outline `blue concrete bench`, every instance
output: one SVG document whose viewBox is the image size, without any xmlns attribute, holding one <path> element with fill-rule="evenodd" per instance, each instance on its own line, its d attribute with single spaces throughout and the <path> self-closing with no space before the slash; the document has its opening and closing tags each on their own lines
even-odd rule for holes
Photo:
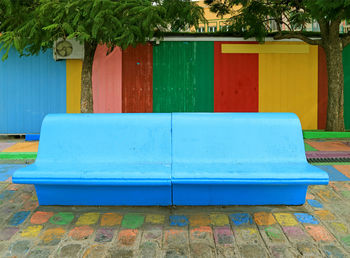
<svg viewBox="0 0 350 258">
<path fill-rule="evenodd" d="M 301 125 L 296 115 L 287 113 L 174 113 L 172 117 L 172 171 L 173 205 L 227 205 L 231 204 L 246 205 L 285 204 L 297 205 L 304 204 L 308 185 L 317 184 L 328 184 L 328 174 L 306 162 Z"/>
<path fill-rule="evenodd" d="M 38 154 L 35 164 L 16 171 L 13 177 L 13 182 L 34 184 L 40 205 L 171 205 L 171 114 L 58 114 L 45 116 L 42 126 Z"/>
<path fill-rule="evenodd" d="M 294 114 L 264 113 L 176 113 L 172 114 L 72 114 L 48 115 L 43 122 L 37 160 L 34 164 L 14 172 L 13 183 L 31 183 L 35 185 L 40 205 L 192 205 L 267 204 L 304 204 L 308 184 L 328 184 L 328 173 L 306 163 L 301 127 L 299 120 Z"/>
</svg>

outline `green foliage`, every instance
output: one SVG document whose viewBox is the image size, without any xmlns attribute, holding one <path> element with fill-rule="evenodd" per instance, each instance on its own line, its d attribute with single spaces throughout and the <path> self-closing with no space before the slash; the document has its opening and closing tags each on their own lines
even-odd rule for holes
<svg viewBox="0 0 350 258">
<path fill-rule="evenodd" d="M 169 30 L 178 31 L 190 26 L 198 26 L 198 20 L 204 21 L 203 10 L 193 2 L 186 0 L 158 0 L 154 1 L 148 0 L 0 0 L 0 30 L 2 34 L 0 38 L 1 49 L 9 50 L 13 46 L 23 55 L 32 55 L 52 47 L 54 41 L 60 38 L 75 38 L 81 42 L 93 46 L 106 42 L 110 47 L 118 46 L 125 47 L 142 43 L 154 37 L 161 37 L 164 32 Z M 6 51 L 2 59 L 8 58 Z"/>
<path fill-rule="evenodd" d="M 243 34 L 246 38 L 255 36 L 258 40 L 262 40 L 271 30 L 270 25 L 272 21 L 276 22 L 277 30 L 281 33 L 283 25 L 285 31 L 286 30 L 300 35 L 306 29 L 306 25 L 316 20 L 321 26 L 321 33 L 328 28 L 333 23 L 339 25 L 340 21 L 350 18 L 350 0 L 337 0 L 335 1 L 325 0 L 240 0 L 206 0 L 205 2 L 210 5 L 211 11 L 215 12 L 219 16 L 227 14 L 231 14 L 230 23 L 233 31 Z"/>
</svg>

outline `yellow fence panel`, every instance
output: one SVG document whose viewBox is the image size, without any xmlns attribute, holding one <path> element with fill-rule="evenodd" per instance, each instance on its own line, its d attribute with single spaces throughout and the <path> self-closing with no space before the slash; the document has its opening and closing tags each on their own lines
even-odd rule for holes
<svg viewBox="0 0 350 258">
<path fill-rule="evenodd" d="M 66 60 L 66 101 L 67 105 L 66 110 L 67 113 L 80 113 L 80 109 L 81 87 L 81 81 L 82 61 L 80 60 Z"/>
<path fill-rule="evenodd" d="M 259 112 L 292 112 L 297 114 L 301 121 L 303 129 L 317 129 L 318 77 L 318 50 L 317 46 L 309 46 L 309 53 L 263 53 L 259 54 Z M 297 42 L 267 42 L 268 45 L 295 45 Z M 299 45 L 307 45 L 300 42 Z"/>
</svg>

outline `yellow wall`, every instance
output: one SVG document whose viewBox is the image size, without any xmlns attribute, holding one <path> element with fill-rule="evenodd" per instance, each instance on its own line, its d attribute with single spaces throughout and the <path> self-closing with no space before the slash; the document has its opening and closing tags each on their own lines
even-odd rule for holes
<svg viewBox="0 0 350 258">
<path fill-rule="evenodd" d="M 66 60 L 66 101 L 67 105 L 66 110 L 67 113 L 80 113 L 80 108 L 81 86 L 81 81 L 82 61 L 80 60 Z"/>
<path fill-rule="evenodd" d="M 297 114 L 301 121 L 303 129 L 317 129 L 318 77 L 318 50 L 317 46 L 309 46 L 309 53 L 297 54 L 273 53 L 259 54 L 259 112 L 292 112 Z M 286 45 L 291 44 L 304 44 L 306 43 L 288 42 L 268 42 L 265 44 L 271 44 L 278 45 L 282 44 Z"/>
<path fill-rule="evenodd" d="M 216 26 L 218 31 L 220 30 L 220 26 L 225 26 L 225 21 L 232 16 L 232 14 L 228 14 L 223 16 L 224 17 L 218 17 L 216 13 L 211 12 L 209 6 L 204 3 L 204 0 L 198 0 L 200 1 L 196 1 L 199 6 L 203 7 L 204 11 L 204 15 L 208 22 L 208 24 L 200 24 L 200 27 L 204 27 L 205 28 L 205 32 L 208 32 L 208 26 Z M 238 9 L 238 7 L 233 9 Z"/>
</svg>

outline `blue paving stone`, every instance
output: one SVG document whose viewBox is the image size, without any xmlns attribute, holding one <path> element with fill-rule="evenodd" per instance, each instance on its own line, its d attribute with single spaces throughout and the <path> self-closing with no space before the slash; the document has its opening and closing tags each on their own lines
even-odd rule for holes
<svg viewBox="0 0 350 258">
<path fill-rule="evenodd" d="M 349 181 L 350 179 L 344 175 L 339 171 L 332 166 L 330 165 L 317 165 L 315 166 L 327 172 L 329 176 L 329 181 Z"/>
<path fill-rule="evenodd" d="M 253 221 L 251 216 L 247 213 L 233 213 L 235 214 L 231 214 L 230 217 L 233 223 L 237 226 L 244 224 L 253 224 Z"/>
<path fill-rule="evenodd" d="M 316 200 L 307 200 L 308 204 L 313 207 L 318 208 L 323 208 L 323 204 Z"/>
<path fill-rule="evenodd" d="M 15 171 L 20 168 L 25 166 L 26 165 L 18 164 L 0 164 L 0 181 L 5 181 L 11 176 L 12 176 Z"/>
<path fill-rule="evenodd" d="M 170 221 L 170 225 L 173 226 L 187 226 L 189 223 L 189 221 L 187 217 L 183 215 L 172 215 L 169 217 Z"/>
<path fill-rule="evenodd" d="M 9 224 L 13 226 L 16 226 L 24 222 L 24 221 L 30 213 L 30 211 L 22 211 L 15 213 L 11 219 Z"/>
<path fill-rule="evenodd" d="M 305 213 L 294 213 L 294 214 L 298 220 L 299 222 L 304 223 L 315 224 L 319 224 L 319 223 L 315 217 L 309 214 Z"/>
<path fill-rule="evenodd" d="M 0 200 L 3 200 L 11 197 L 15 192 L 15 191 L 10 190 L 7 190 L 3 191 L 0 195 Z"/>
</svg>

